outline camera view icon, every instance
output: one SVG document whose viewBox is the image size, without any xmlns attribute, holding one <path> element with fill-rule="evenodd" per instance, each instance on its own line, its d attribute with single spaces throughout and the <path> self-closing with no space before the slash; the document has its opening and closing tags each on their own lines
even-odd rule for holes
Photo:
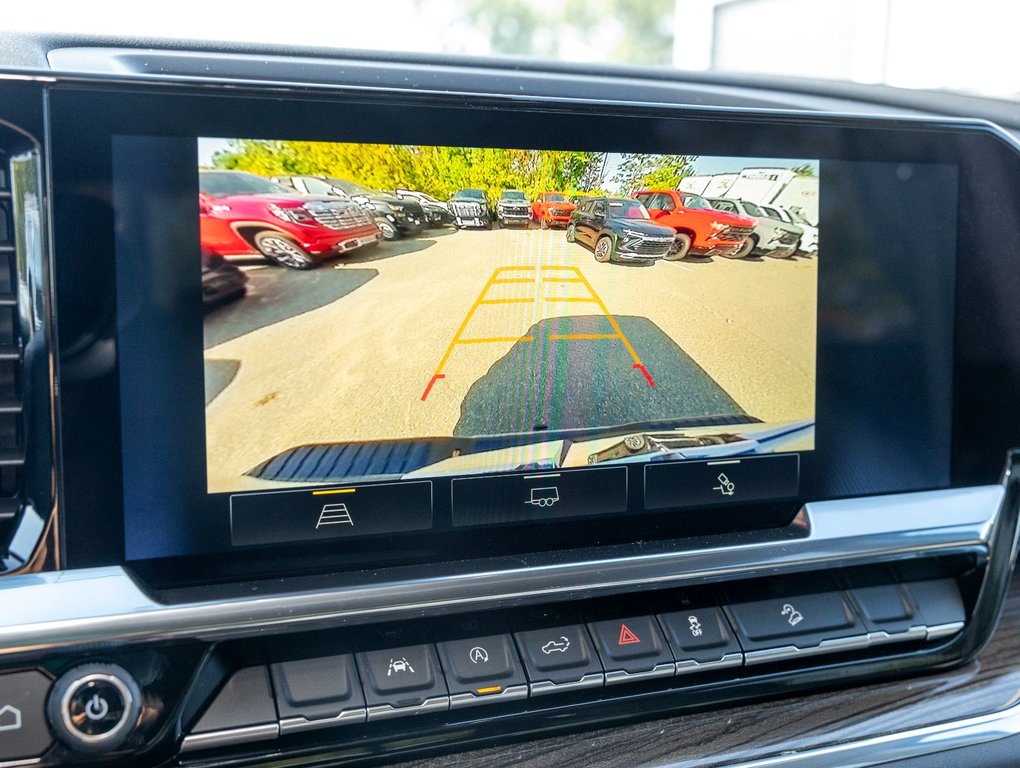
<svg viewBox="0 0 1020 768">
<path fill-rule="evenodd" d="M 322 507 L 316 526 L 316 530 L 323 526 L 336 525 L 347 525 L 354 527 L 355 524 L 345 503 L 329 504 Z"/>
<path fill-rule="evenodd" d="M 543 488 L 535 488 L 531 490 L 531 498 L 524 503 L 536 506 L 545 507 L 550 507 L 557 503 L 560 499 L 557 487 L 545 487 Z"/>
</svg>

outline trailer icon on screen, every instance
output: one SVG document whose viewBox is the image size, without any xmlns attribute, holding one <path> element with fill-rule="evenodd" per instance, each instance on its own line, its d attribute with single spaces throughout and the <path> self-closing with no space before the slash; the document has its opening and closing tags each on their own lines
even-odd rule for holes
<svg viewBox="0 0 1020 768">
<path fill-rule="evenodd" d="M 542 488 L 534 488 L 531 492 L 531 498 L 524 503 L 542 507 L 551 507 L 559 501 L 558 487 L 544 487 Z"/>
</svg>

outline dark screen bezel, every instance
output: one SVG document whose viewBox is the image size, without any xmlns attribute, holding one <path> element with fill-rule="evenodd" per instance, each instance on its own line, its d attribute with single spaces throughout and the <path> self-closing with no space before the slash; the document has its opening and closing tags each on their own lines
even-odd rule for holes
<svg viewBox="0 0 1020 768">
<path fill-rule="evenodd" d="M 101 91 L 59 86 L 49 92 L 55 243 L 60 256 L 56 279 L 59 357 L 65 370 L 72 373 L 85 339 L 106 338 L 114 324 L 110 140 L 113 134 L 237 136 L 246 116 L 260 115 L 259 127 L 246 135 L 272 136 L 322 132 L 320 123 L 381 114 L 395 117 L 440 109 L 466 138 L 500 130 L 508 109 L 539 119 L 543 113 L 573 113 L 591 117 L 599 134 L 626 119 L 629 130 L 659 124 L 695 133 L 703 153 L 757 155 L 956 164 L 961 169 L 954 382 L 952 484 L 956 486 L 995 481 L 1003 454 L 1017 433 L 1017 417 L 1002 413 L 1011 383 L 1020 379 L 1017 350 L 1006 346 L 1008 318 L 994 316 L 1006 291 L 1015 290 L 1019 279 L 987 256 L 1003 248 L 1002 236 L 1019 231 L 1020 189 L 1015 181 L 1020 160 L 1011 146 L 985 125 L 883 120 L 620 104 L 559 104 L 536 100 L 362 92 L 261 94 L 237 89 L 166 88 L 153 90 L 110 87 Z M 120 420 L 115 370 L 104 376 L 73 375 L 61 377 L 63 566 L 80 567 L 123 563 L 124 551 L 120 451 Z M 158 582 L 215 581 L 338 566 L 329 556 L 297 547 L 280 549 L 253 568 L 251 552 L 134 563 Z M 527 531 L 507 539 L 505 529 L 489 533 L 491 554 L 594 545 L 691 534 L 690 523 L 648 514 L 581 540 L 570 524 L 544 526 L 540 548 Z M 801 503 L 731 507 L 723 527 L 742 528 L 787 523 Z M 375 552 L 378 564 L 464 558 L 455 535 L 444 548 L 413 553 Z M 418 120 L 408 119 L 396 129 L 410 143 L 423 141 Z M 59 266 L 91 259 L 88 274 Z M 980 399 L 969 395 L 978 380 L 985 387 Z M 1002 436 L 999 441 L 979 439 L 991 430 Z M 1001 184 L 988 184 L 987 177 L 1001 174 Z M 1003 327 L 998 343 L 988 329 Z M 95 209 L 81 206 L 83 198 L 95 201 Z M 548 135 L 545 146 L 556 146 L 556 138 Z"/>
</svg>

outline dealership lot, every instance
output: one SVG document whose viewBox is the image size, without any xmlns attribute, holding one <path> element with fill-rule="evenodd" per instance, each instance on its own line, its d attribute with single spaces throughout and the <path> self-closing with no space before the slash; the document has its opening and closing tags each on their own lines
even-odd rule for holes
<svg viewBox="0 0 1020 768">
<path fill-rule="evenodd" d="M 766 260 L 691 259 L 640 266 L 596 263 L 589 251 L 566 242 L 563 231 L 520 230 L 458 231 L 446 229 L 346 256 L 310 273 L 270 267 L 250 268 L 249 296 L 206 317 L 207 367 L 232 372 L 226 381 L 221 374 L 207 410 L 209 481 L 212 491 L 258 486 L 256 480 L 238 482 L 245 472 L 278 452 L 303 444 L 475 433 L 491 424 L 532 426 L 542 417 L 515 403 L 515 388 L 541 387 L 556 379 L 566 413 L 553 418 L 584 418 L 583 408 L 602 398 L 671 413 L 686 403 L 747 414 L 769 422 L 810 418 L 814 411 L 816 259 Z M 479 418 L 500 408 L 502 416 Z M 622 411 L 609 418 L 631 418 Z"/>
</svg>

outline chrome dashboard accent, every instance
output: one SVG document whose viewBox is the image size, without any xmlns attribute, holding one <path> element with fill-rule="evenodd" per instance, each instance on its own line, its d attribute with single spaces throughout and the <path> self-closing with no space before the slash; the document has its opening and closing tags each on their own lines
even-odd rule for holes
<svg viewBox="0 0 1020 768">
<path fill-rule="evenodd" d="M 964 622 L 954 622 L 950 623 L 928 627 L 926 640 L 931 641 L 952 636 L 963 630 L 965 625 Z"/>
<path fill-rule="evenodd" d="M 414 706 L 394 707 L 388 704 L 381 704 L 367 707 L 367 720 L 370 722 L 398 717 L 411 716 L 440 711 L 446 711 L 450 709 L 451 704 L 449 695 L 426 698 L 422 703 Z"/>
<path fill-rule="evenodd" d="M 278 722 L 265 724 L 186 735 L 182 741 L 180 749 L 181 754 L 201 749 L 210 749 L 239 744 L 276 739 L 281 731 Z"/>
<path fill-rule="evenodd" d="M 344 710 L 336 716 L 311 720 L 304 717 L 298 717 L 284 718 L 279 721 L 281 735 L 299 731 L 315 730 L 350 724 L 358 724 L 366 722 L 368 710 L 364 707 L 354 709 Z"/>
<path fill-rule="evenodd" d="M 1020 703 L 1009 708 L 988 714 L 904 731 L 797 752 L 727 764 L 733 768 L 845 768 L 863 768 L 991 742 L 1020 734 Z M 671 763 L 660 768 L 680 768 L 690 763 Z"/>
<path fill-rule="evenodd" d="M 677 676 L 711 670 L 742 666 L 744 663 L 744 657 L 742 652 L 732 652 L 724 655 L 722 658 L 715 661 L 699 662 L 692 659 L 685 659 L 675 663 Z"/>
<path fill-rule="evenodd" d="M 543 681 L 529 683 L 530 694 L 533 697 L 543 695 L 603 686 L 606 682 L 604 672 L 586 674 L 580 679 L 574 682 L 554 683 L 550 681 Z"/>
<path fill-rule="evenodd" d="M 683 541 L 661 544 L 603 548 L 577 561 L 562 561 L 563 554 L 529 557 L 527 566 L 515 557 L 508 567 L 439 577 L 397 580 L 269 595 L 176 604 L 161 603 L 146 593 L 124 568 L 117 566 L 8 576 L 0 580 L 0 655 L 13 655 L 100 642 L 133 642 L 179 638 L 218 639 L 266 631 L 398 619 L 432 611 L 478 610 L 564 596 L 594 595 L 624 588 L 677 586 L 806 570 L 873 563 L 918 555 L 965 551 L 987 551 L 1001 511 L 1005 490 L 1001 484 L 806 504 L 798 519 L 808 530 L 802 537 L 686 549 Z"/>
<path fill-rule="evenodd" d="M 867 648 L 869 644 L 869 639 L 867 635 L 857 635 L 848 637 L 822 640 L 819 645 L 802 648 L 797 646 L 789 645 L 759 650 L 745 651 L 745 665 L 751 665 L 784 660 L 796 659 L 833 652 L 842 652 Z"/>
<path fill-rule="evenodd" d="M 609 671 L 605 673 L 605 686 L 621 683 L 627 683 L 632 681 L 665 677 L 673 677 L 676 673 L 676 666 L 675 662 L 656 665 L 653 669 L 641 672 L 630 673 L 624 670 L 619 670 Z"/>
</svg>

